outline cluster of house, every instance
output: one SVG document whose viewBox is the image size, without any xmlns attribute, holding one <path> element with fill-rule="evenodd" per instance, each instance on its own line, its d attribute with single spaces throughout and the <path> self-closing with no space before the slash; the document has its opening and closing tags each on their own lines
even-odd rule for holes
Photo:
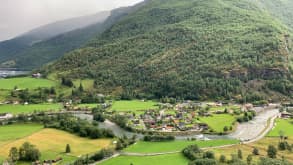
<svg viewBox="0 0 293 165">
<path fill-rule="evenodd" d="M 188 102 L 181 103 L 174 106 L 170 104 L 160 104 L 160 110 L 147 110 L 142 114 L 138 116 L 134 116 L 130 114 L 128 117 L 130 120 L 130 125 L 135 128 L 138 128 L 153 131 L 167 132 L 184 131 L 188 131 L 201 132 L 209 129 L 208 125 L 197 121 L 197 112 L 195 111 L 196 107 L 204 106 L 201 103 L 188 101 Z M 207 113 L 202 115 L 208 116 L 211 114 Z"/>
<path fill-rule="evenodd" d="M 185 102 L 174 105 L 167 103 L 162 103 L 159 105 L 160 109 L 158 110 L 148 110 L 144 111 L 144 113 L 139 115 L 135 115 L 131 112 L 124 113 L 130 121 L 128 123 L 130 127 L 138 129 L 154 131 L 166 132 L 187 131 L 202 132 L 209 129 L 209 126 L 205 123 L 200 122 L 198 119 L 199 116 L 204 117 L 212 116 L 214 114 L 219 114 L 228 113 L 233 114 L 235 110 L 233 109 L 229 109 L 223 110 L 222 106 L 229 106 L 228 103 L 219 102 L 205 103 L 190 101 Z M 238 110 L 244 112 L 244 111 L 253 110 L 254 108 L 252 104 L 246 104 L 241 107 L 240 104 Z M 215 110 L 211 111 L 207 110 L 203 110 L 207 107 L 219 107 L 219 110 Z"/>
</svg>

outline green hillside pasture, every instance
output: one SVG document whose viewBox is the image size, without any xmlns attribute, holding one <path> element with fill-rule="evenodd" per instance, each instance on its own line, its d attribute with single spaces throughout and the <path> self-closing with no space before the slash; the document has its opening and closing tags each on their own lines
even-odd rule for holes
<svg viewBox="0 0 293 165">
<path fill-rule="evenodd" d="M 144 101 L 136 100 L 132 100 L 130 101 L 115 101 L 112 106 L 111 109 L 112 110 L 121 111 L 119 112 L 132 111 L 137 113 L 141 113 L 145 110 L 154 109 L 158 109 L 157 102 L 153 101 Z"/>
<path fill-rule="evenodd" d="M 0 88 L 3 89 L 10 90 L 15 88 L 16 87 L 19 89 L 27 89 L 25 88 L 31 89 L 35 89 L 41 87 L 52 87 L 56 85 L 57 84 L 53 81 L 45 79 L 39 79 L 27 77 L 19 77 L 21 78 L 17 78 L 1 79 L 0 82 Z"/>
<path fill-rule="evenodd" d="M 95 80 L 90 79 L 87 79 L 83 80 L 75 80 L 73 81 L 74 85 L 74 86 L 78 88 L 80 85 L 81 83 L 83 88 L 85 90 L 92 90 L 93 89 L 94 81 Z"/>
<path fill-rule="evenodd" d="M 61 109 L 62 107 L 62 105 L 60 104 L 40 104 L 22 105 L 16 105 L 7 104 L 3 105 L 0 105 L 0 113 L 5 113 L 20 114 L 24 113 L 24 114 L 28 113 L 32 113 L 36 111 L 40 112 L 41 111 L 57 111 Z"/>
<path fill-rule="evenodd" d="M 292 120 L 286 119 L 277 119 L 276 122 L 276 126 L 271 130 L 267 136 L 270 137 L 275 137 L 279 136 L 280 131 L 281 132 L 284 132 L 285 136 L 293 136 L 293 120 L 291 119 Z"/>
<path fill-rule="evenodd" d="M 233 124 L 236 120 L 234 116 L 227 114 L 218 114 L 220 115 L 215 115 L 208 117 L 201 117 L 199 120 L 204 123 L 208 124 L 210 128 L 214 130 L 216 132 L 223 132 L 223 128 L 226 126 L 228 127 L 233 126 Z"/>
<path fill-rule="evenodd" d="M 196 144 L 200 147 L 202 148 L 209 147 L 220 146 L 232 144 L 237 144 L 240 142 L 237 140 L 228 139 L 230 140 L 221 139 L 221 140 L 200 141 L 183 141 L 185 140 L 180 141 L 164 142 L 148 142 L 140 141 L 133 145 L 132 145 L 124 150 L 125 152 L 144 153 L 150 153 L 167 152 L 180 151 L 186 147 L 190 145 L 192 145 Z"/>
<path fill-rule="evenodd" d="M 177 165 L 184 165 L 188 164 L 189 161 L 180 153 L 175 153 L 177 154 L 171 154 L 155 156 L 142 156 L 144 157 L 136 156 L 118 156 L 120 157 L 113 158 L 102 163 L 100 164 L 103 165 L 118 165 L 116 164 L 123 165 L 130 165 L 131 163 L 135 165 Z"/>
</svg>

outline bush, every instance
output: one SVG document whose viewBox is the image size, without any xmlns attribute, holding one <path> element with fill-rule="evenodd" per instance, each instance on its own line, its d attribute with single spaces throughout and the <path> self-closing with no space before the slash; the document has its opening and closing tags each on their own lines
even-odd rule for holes
<svg viewBox="0 0 293 165">
<path fill-rule="evenodd" d="M 259 150 L 255 147 L 254 147 L 252 152 L 254 156 L 255 155 L 259 155 Z"/>
<path fill-rule="evenodd" d="M 39 150 L 33 145 L 28 142 L 24 142 L 26 143 L 23 143 L 21 147 L 19 149 L 19 160 L 22 161 L 34 161 L 39 160 L 39 159 L 41 155 Z"/>
<path fill-rule="evenodd" d="M 217 164 L 216 160 L 212 159 L 199 159 L 195 160 L 189 163 L 189 165 L 217 165 Z"/>
<path fill-rule="evenodd" d="M 225 163 L 226 162 L 226 158 L 225 155 L 221 155 L 219 160 L 221 164 L 222 163 Z"/>
<path fill-rule="evenodd" d="M 276 158 L 277 153 L 277 149 L 272 145 L 269 145 L 267 150 L 267 154 L 269 158 Z"/>
<path fill-rule="evenodd" d="M 143 140 L 146 141 L 158 142 L 165 141 L 171 141 L 175 140 L 175 137 L 174 136 L 170 136 L 156 135 L 151 135 L 153 136 L 149 135 L 145 135 L 147 136 L 144 136 Z"/>
</svg>

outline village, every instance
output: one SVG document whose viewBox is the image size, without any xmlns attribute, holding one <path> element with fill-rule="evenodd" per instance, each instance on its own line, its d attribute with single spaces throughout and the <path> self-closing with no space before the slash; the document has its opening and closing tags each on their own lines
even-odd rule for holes
<svg viewBox="0 0 293 165">
<path fill-rule="evenodd" d="M 253 119 L 253 117 L 260 113 L 266 108 L 262 108 L 264 107 L 269 107 L 273 105 L 264 105 L 263 107 L 255 107 L 251 104 L 247 104 L 243 105 L 235 104 L 223 103 L 217 102 L 209 103 L 190 101 L 185 101 L 185 102 L 174 105 L 167 103 L 159 103 L 159 109 L 151 109 L 138 112 L 134 113 L 133 111 L 115 112 L 120 115 L 124 115 L 128 120 L 128 126 L 136 130 L 151 131 L 155 132 L 168 133 L 192 132 L 195 133 L 229 133 L 233 131 L 236 124 L 236 122 L 247 122 Z M 223 125 L 221 130 L 214 130 L 209 120 L 217 120 L 220 116 L 225 118 L 230 125 Z M 280 113 L 280 118 L 291 118 L 293 114 L 285 110 Z M 222 124 L 221 121 L 215 121 L 220 125 Z"/>
</svg>

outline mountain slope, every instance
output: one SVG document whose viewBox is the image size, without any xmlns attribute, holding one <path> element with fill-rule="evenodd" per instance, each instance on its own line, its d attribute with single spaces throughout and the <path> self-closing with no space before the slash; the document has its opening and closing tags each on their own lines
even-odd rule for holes
<svg viewBox="0 0 293 165">
<path fill-rule="evenodd" d="M 229 98 L 233 97 L 244 100 L 263 100 L 272 90 L 288 95 L 293 91 L 290 73 L 291 58 L 289 31 L 287 27 L 251 0 L 166 0 L 150 0 L 145 6 L 123 19 L 87 45 L 86 47 L 72 52 L 47 68 L 46 72 L 58 72 L 60 76 L 66 76 L 74 78 L 95 78 L 97 91 L 114 93 L 129 97 L 159 97 L 168 96 L 195 99 L 218 98 Z"/>
<path fill-rule="evenodd" d="M 9 65 L 8 66 L 12 64 L 13 66 L 14 62 L 15 61 L 11 61 L 17 56 L 17 54 L 29 48 L 35 44 L 40 42 L 45 41 L 53 37 L 55 37 L 61 34 L 69 32 L 77 29 L 84 28 L 93 24 L 97 23 L 102 22 L 109 16 L 110 12 L 101 12 L 96 14 L 88 16 L 80 17 L 57 22 L 42 26 L 15 38 L 10 40 L 0 42 L 0 63 L 7 62 L 5 61 L 10 61 L 5 64 Z"/>
<path fill-rule="evenodd" d="M 122 7 L 124 8 L 119 8 L 112 11 L 109 17 L 103 22 L 99 23 L 80 29 L 79 29 L 63 34 L 57 36 L 40 43 L 35 44 L 19 53 L 15 54 L 14 58 L 12 58 L 14 65 L 14 67 L 18 68 L 33 69 L 37 68 L 45 64 L 53 61 L 64 55 L 66 53 L 77 48 L 81 47 L 90 40 L 96 35 L 100 34 L 112 25 L 118 20 L 128 14 L 130 8 L 126 7 Z"/>
</svg>

